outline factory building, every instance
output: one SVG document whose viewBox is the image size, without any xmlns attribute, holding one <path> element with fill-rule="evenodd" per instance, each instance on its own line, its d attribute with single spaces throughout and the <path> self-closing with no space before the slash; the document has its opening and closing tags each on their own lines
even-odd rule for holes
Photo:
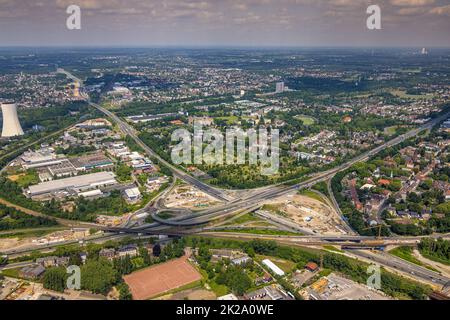
<svg viewBox="0 0 450 320">
<path fill-rule="evenodd" d="M 2 113 L 3 117 L 3 124 L 2 137 L 8 138 L 9 137 L 20 136 L 24 134 L 23 130 L 19 121 L 16 104 L 1 104 Z"/>
<path fill-rule="evenodd" d="M 135 124 L 149 122 L 164 119 L 162 118 L 174 117 L 178 115 L 177 113 L 165 113 L 163 114 L 152 115 L 148 115 L 142 114 L 144 115 L 131 116 L 127 117 L 127 120 Z"/>
<path fill-rule="evenodd" d="M 126 189 L 124 192 L 125 197 L 127 201 L 131 203 L 135 203 L 139 201 L 141 198 L 141 191 L 140 193 L 139 188 L 135 187 L 135 188 Z"/>
<path fill-rule="evenodd" d="M 31 186 L 25 190 L 25 196 L 32 198 L 45 198 L 45 196 L 50 196 L 58 194 L 62 196 L 78 195 L 88 191 L 114 186 L 118 184 L 114 173 L 110 172 L 99 172 L 97 173 L 89 174 L 57 180 L 39 183 L 39 184 Z"/>
<path fill-rule="evenodd" d="M 96 169 L 109 170 L 113 169 L 114 165 L 111 159 L 110 159 L 100 152 L 92 154 L 81 156 L 70 160 L 73 166 L 79 171 L 86 171 Z"/>
<path fill-rule="evenodd" d="M 25 170 L 31 169 L 35 169 L 55 165 L 59 165 L 65 161 L 67 161 L 65 156 L 57 156 L 53 149 L 54 148 L 42 148 L 36 151 L 27 151 L 21 156 L 22 166 Z"/>
<path fill-rule="evenodd" d="M 285 274 L 283 270 L 282 270 L 271 261 L 268 259 L 266 259 L 261 262 L 272 271 L 275 275 L 280 276 L 284 276 Z"/>
</svg>

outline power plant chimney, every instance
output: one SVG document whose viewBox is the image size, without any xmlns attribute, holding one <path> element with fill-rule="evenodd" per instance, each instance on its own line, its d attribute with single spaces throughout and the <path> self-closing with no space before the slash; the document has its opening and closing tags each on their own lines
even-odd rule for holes
<svg viewBox="0 0 450 320">
<path fill-rule="evenodd" d="M 24 134 L 24 133 L 19 121 L 16 104 L 1 104 L 1 106 L 3 117 L 3 124 L 2 137 L 9 137 L 20 136 Z"/>
</svg>

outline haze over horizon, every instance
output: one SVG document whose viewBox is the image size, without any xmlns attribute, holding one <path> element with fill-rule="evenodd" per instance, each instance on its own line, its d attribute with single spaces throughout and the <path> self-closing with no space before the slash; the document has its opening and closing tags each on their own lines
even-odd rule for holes
<svg viewBox="0 0 450 320">
<path fill-rule="evenodd" d="M 167 46 L 200 47 L 234 46 L 239 47 L 336 47 L 450 47 L 450 0 L 382 0 L 378 1 L 360 0 L 158 0 L 151 1 L 139 0 L 120 1 L 116 0 L 53 0 L 27 1 L 0 0 L 0 46 L 87 46 L 91 47 L 126 46 L 138 47 Z M 82 12 L 82 30 L 68 30 L 66 26 L 66 8 L 73 4 L 80 5 Z M 382 30 L 368 30 L 366 26 L 367 6 L 377 4 L 381 7 L 382 21 Z"/>
</svg>

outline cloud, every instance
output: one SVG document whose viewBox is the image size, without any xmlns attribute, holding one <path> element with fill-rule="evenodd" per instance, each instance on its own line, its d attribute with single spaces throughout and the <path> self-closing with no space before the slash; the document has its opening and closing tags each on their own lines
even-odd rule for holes
<svg viewBox="0 0 450 320">
<path fill-rule="evenodd" d="M 62 8 L 66 8 L 71 5 L 77 5 L 79 6 L 83 9 L 96 9 L 116 7 L 118 4 L 116 0 L 103 1 L 99 0 L 56 0 L 56 3 L 57 7 Z"/>
<path fill-rule="evenodd" d="M 397 14 L 404 16 L 413 16 L 425 13 L 428 11 L 426 8 L 422 7 L 413 7 L 411 8 L 402 8 L 396 12 L 399 13 Z"/>
<path fill-rule="evenodd" d="M 357 7 L 367 3 L 367 1 L 363 0 L 332 0 L 328 3 L 334 6 L 351 7 Z"/>
<path fill-rule="evenodd" d="M 434 8 L 430 10 L 430 13 L 433 14 L 441 16 L 443 15 L 450 16 L 450 5 L 446 5 L 448 6 L 443 6 Z"/>
<path fill-rule="evenodd" d="M 391 4 L 395 6 L 426 6 L 435 3 L 435 0 L 390 0 Z"/>
</svg>

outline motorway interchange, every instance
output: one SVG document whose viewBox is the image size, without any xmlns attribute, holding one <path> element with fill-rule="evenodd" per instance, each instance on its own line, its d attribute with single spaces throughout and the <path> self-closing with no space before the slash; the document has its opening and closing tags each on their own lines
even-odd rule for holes
<svg viewBox="0 0 450 320">
<path fill-rule="evenodd" d="M 449 112 L 425 124 L 363 154 L 335 168 L 311 176 L 305 181 L 292 185 L 277 185 L 253 190 L 238 198 L 230 197 L 230 192 L 210 186 L 187 174 L 163 159 L 140 140 L 134 128 L 110 111 L 91 101 L 88 96 L 83 96 L 90 106 L 97 109 L 115 122 L 124 135 L 130 136 L 148 155 L 156 159 L 164 166 L 171 170 L 175 178 L 179 179 L 220 200 L 224 203 L 218 206 L 192 214 L 182 215 L 177 218 L 164 220 L 157 216 L 161 209 L 149 206 L 144 209 L 153 217 L 154 222 L 135 227 L 130 221 L 118 228 L 112 228 L 98 227 L 108 233 L 104 237 L 96 238 L 91 241 L 101 241 L 105 239 L 118 238 L 128 235 L 140 236 L 155 235 L 171 235 L 176 236 L 188 234 L 199 234 L 203 236 L 220 237 L 227 237 L 245 239 L 247 235 L 229 233 L 225 235 L 218 232 L 205 232 L 202 226 L 215 220 L 258 209 L 264 201 L 294 192 L 301 189 L 309 188 L 319 182 L 328 181 L 337 173 L 346 170 L 354 164 L 368 159 L 385 149 L 396 145 L 416 135 L 423 130 L 430 129 L 450 116 Z M 318 235 L 309 235 L 298 237 L 249 235 L 252 239 L 257 238 L 275 240 L 284 244 L 311 246 L 330 244 L 340 245 L 349 243 L 357 246 L 375 240 L 383 245 L 388 244 L 415 245 L 421 237 L 403 237 L 378 239 L 374 237 L 365 237 L 354 235 L 335 237 L 326 237 Z M 421 267 L 386 255 L 376 255 L 360 250 L 352 250 L 350 254 L 362 260 L 375 262 L 394 270 L 400 271 L 405 274 L 413 275 L 421 280 L 445 286 L 450 280 L 434 272 Z M 64 73 L 67 77 L 80 83 L 82 89 L 82 81 L 63 69 L 58 69 L 59 73 Z M 22 252 L 10 252 L 10 254 L 18 254 Z M 47 245 L 46 249 L 52 248 Z"/>
</svg>

